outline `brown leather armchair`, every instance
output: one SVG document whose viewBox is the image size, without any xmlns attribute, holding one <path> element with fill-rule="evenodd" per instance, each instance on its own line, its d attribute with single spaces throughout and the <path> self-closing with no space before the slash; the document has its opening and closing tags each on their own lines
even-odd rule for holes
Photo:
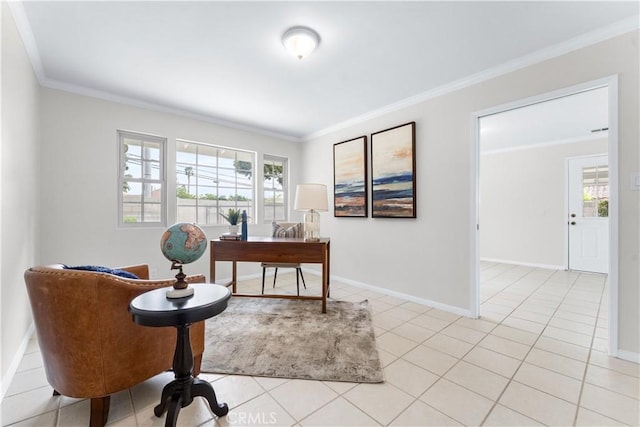
<svg viewBox="0 0 640 427">
<path fill-rule="evenodd" d="M 176 342 L 176 329 L 171 327 L 161 328 L 140 326 L 134 323 L 128 309 L 130 301 L 139 294 L 154 289 L 173 285 L 176 279 L 162 280 L 149 280 L 148 265 L 140 265 L 120 268 L 138 276 L 140 280 L 126 279 L 112 274 L 66 269 L 60 264 L 30 268 L 25 273 L 25 280 L 34 318 L 37 335 L 48 382 L 54 388 L 54 393 L 76 398 L 91 398 L 90 426 L 104 426 L 108 417 L 110 395 L 129 388 L 171 368 Z M 191 341 L 194 358 L 194 376 L 199 375 L 204 345 L 204 321 L 191 326 Z M 206 282 L 204 275 L 188 276 L 187 282 L 198 283 Z"/>
</svg>

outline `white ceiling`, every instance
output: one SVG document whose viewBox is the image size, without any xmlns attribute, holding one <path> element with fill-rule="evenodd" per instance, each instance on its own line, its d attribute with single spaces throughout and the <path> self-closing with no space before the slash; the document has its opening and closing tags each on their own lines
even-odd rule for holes
<svg viewBox="0 0 640 427">
<path fill-rule="evenodd" d="M 559 44 L 565 50 L 638 27 L 639 2 L 588 1 L 550 2 L 286 2 L 205 2 L 26 1 L 10 4 L 41 85 L 177 112 L 221 123 L 295 139 L 304 139 L 392 108 L 500 70 L 513 69 L 527 60 L 552 56 Z M 310 26 L 320 34 L 321 42 L 318 50 L 302 62 L 285 52 L 280 37 L 287 28 L 298 25 Z"/>
</svg>

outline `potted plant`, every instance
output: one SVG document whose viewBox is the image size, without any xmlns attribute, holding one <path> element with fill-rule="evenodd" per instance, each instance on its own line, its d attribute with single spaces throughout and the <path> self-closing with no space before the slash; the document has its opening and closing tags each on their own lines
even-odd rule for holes
<svg viewBox="0 0 640 427">
<path fill-rule="evenodd" d="M 230 234 L 237 234 L 238 230 L 238 222 L 242 212 L 238 209 L 229 208 L 227 213 L 220 213 L 221 216 L 230 224 L 229 229 Z"/>
</svg>

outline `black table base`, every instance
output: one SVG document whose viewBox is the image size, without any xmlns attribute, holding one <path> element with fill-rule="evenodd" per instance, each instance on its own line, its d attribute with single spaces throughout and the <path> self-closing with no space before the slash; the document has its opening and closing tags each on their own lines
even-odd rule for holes
<svg viewBox="0 0 640 427">
<path fill-rule="evenodd" d="M 193 361 L 193 356 L 191 347 L 189 330 L 190 324 L 177 326 L 177 340 L 173 363 L 175 379 L 163 388 L 160 402 L 154 409 L 154 414 L 159 417 L 168 410 L 165 427 L 172 427 L 176 425 L 180 409 L 192 403 L 194 397 L 200 396 L 206 399 L 213 413 L 219 417 L 227 415 L 229 409 L 226 403 L 219 404 L 213 388 L 209 382 L 192 377 Z"/>
</svg>

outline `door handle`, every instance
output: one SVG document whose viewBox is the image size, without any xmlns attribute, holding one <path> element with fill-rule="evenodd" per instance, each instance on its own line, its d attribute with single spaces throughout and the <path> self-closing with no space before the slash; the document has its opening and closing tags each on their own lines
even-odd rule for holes
<svg viewBox="0 0 640 427">
<path fill-rule="evenodd" d="M 576 225 L 576 222 L 575 221 L 571 221 L 570 224 L 572 225 Z"/>
<path fill-rule="evenodd" d="M 574 214 L 573 212 L 571 215 L 572 218 L 575 218 L 576 216 L 575 212 Z"/>
</svg>

